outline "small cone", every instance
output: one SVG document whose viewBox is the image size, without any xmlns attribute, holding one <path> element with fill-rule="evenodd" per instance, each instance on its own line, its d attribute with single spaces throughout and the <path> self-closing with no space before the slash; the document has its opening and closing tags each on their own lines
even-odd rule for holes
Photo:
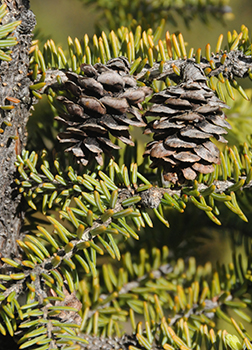
<svg viewBox="0 0 252 350">
<path fill-rule="evenodd" d="M 63 89 L 65 96 L 58 96 L 57 100 L 63 107 L 59 112 L 59 116 L 54 117 L 66 126 L 65 131 L 58 134 L 59 142 L 72 144 L 64 151 L 72 152 L 75 156 L 83 165 L 87 165 L 94 158 L 101 166 L 103 162 L 102 154 L 105 152 L 111 156 L 111 151 L 120 147 L 112 143 L 109 137 L 110 134 L 128 145 L 134 146 L 129 133 L 129 125 L 141 127 L 146 125 L 142 118 L 141 109 L 141 104 L 148 95 L 152 94 L 152 89 L 147 87 L 138 87 L 135 78 L 129 74 L 130 66 L 125 56 L 109 60 L 106 65 L 98 63 L 93 66 L 88 64 L 82 64 L 81 69 L 83 76 L 72 72 L 65 72 L 68 79 L 64 84 Z"/>
<path fill-rule="evenodd" d="M 176 86 L 172 86 L 160 92 L 154 94 L 149 102 L 154 103 L 145 114 L 145 117 L 150 116 L 159 117 L 159 119 L 149 122 L 145 130 L 145 134 L 153 133 L 154 140 L 148 144 L 144 156 L 150 156 L 152 161 L 151 168 L 163 167 L 164 179 L 175 184 L 180 184 L 184 183 L 188 180 L 194 180 L 198 173 L 208 174 L 214 171 L 213 164 L 219 164 L 219 150 L 209 138 L 216 138 L 218 141 L 227 142 L 221 135 L 228 132 L 222 127 L 231 128 L 229 124 L 225 119 L 225 116 L 221 109 L 228 108 L 222 101 L 218 99 L 212 90 L 207 86 L 204 74 L 200 67 L 189 59 L 182 67 L 181 71 L 183 79 L 182 83 Z"/>
</svg>

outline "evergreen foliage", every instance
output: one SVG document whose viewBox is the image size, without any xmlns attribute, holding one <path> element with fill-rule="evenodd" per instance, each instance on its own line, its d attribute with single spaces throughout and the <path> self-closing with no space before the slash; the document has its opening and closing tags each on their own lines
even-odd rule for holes
<svg viewBox="0 0 252 350">
<path fill-rule="evenodd" d="M 0 28 L 0 60 L 6 61 L 10 61 L 11 60 L 11 56 L 10 55 L 11 51 L 10 48 L 17 44 L 16 38 L 11 35 L 14 30 L 21 22 L 22 21 L 12 21 L 9 23 L 5 23 L 5 17 L 8 11 L 6 9 L 6 5 L 5 3 L 0 6 L 0 23 L 2 23 L 1 27 Z"/>
<path fill-rule="evenodd" d="M 227 43 L 223 45 L 224 35 L 220 35 L 214 50 L 206 43 L 205 51 L 188 49 L 181 34 L 164 33 L 165 20 L 171 19 L 171 11 L 164 20 L 162 10 L 176 11 L 188 23 L 193 19 L 196 9 L 203 19 L 209 8 L 218 20 L 229 10 L 225 1 L 174 1 L 154 1 L 143 7 L 140 1 L 123 2 L 90 0 L 85 3 L 94 3 L 105 11 L 104 32 L 91 38 L 85 35 L 83 40 L 68 38 L 68 53 L 49 39 L 42 49 L 38 40 L 34 40 L 30 49 L 30 94 L 37 110 L 45 108 L 40 101 L 45 94 L 52 110 L 44 120 L 40 118 L 35 130 L 28 124 L 29 137 L 27 147 L 17 156 L 15 188 L 21 194 L 26 215 L 18 243 L 21 253 L 20 257 L 1 257 L 2 264 L 0 278 L 0 334 L 14 337 L 19 349 L 41 350 L 54 349 L 161 349 L 172 350 L 225 349 L 229 350 L 252 349 L 251 337 L 244 324 L 251 323 L 251 264 L 252 250 L 251 237 L 240 232 L 244 255 L 233 253 L 233 260 L 227 265 L 197 265 L 195 258 L 185 253 L 181 258 L 165 244 L 158 242 L 155 231 L 161 225 L 167 236 L 174 217 L 181 221 L 188 211 L 195 216 L 203 213 L 209 224 L 221 225 L 228 215 L 247 222 L 249 218 L 244 213 L 251 212 L 252 158 L 251 137 L 245 133 L 251 131 L 239 125 L 247 122 L 249 111 L 243 107 L 243 100 L 248 100 L 252 92 L 242 88 L 242 78 L 252 79 L 251 42 L 247 26 L 242 25 L 240 33 L 228 32 Z M 199 168 L 193 179 L 184 176 L 184 181 L 167 181 L 163 168 L 151 169 L 149 157 L 142 158 L 143 146 L 136 142 L 132 148 L 129 125 L 146 130 L 160 124 L 166 112 L 153 112 L 154 108 L 167 108 L 165 94 L 182 88 L 175 102 L 184 108 L 187 102 L 195 110 L 201 94 L 193 94 L 191 89 L 200 90 L 197 79 L 208 93 L 204 106 L 214 110 L 203 112 L 209 120 L 221 119 L 213 128 L 229 126 L 219 108 L 232 107 L 226 112 L 232 128 L 232 146 L 220 145 L 222 131 L 205 136 L 218 152 L 215 163 L 209 160 L 210 172 Z M 11 21 L 0 26 L 0 60 L 11 60 L 11 48 L 16 42 L 11 33 L 21 22 Z M 67 131 L 66 142 L 80 145 L 81 141 L 90 152 L 86 158 L 75 150 L 66 154 L 56 138 L 62 141 Z M 183 100 L 182 91 L 187 89 L 183 71 L 188 63 L 201 72 L 190 77 L 190 95 Z M 98 142 L 99 127 L 106 136 L 106 143 L 116 150 L 103 155 Z M 234 326 L 232 334 L 219 328 L 218 318 Z M 4 3 L 0 8 L 0 18 L 4 21 L 7 11 Z M 17 101 L 9 99 L 9 104 L 0 108 L 10 110 Z M 123 327 L 126 322 L 131 325 L 131 332 L 125 333 Z M 149 28 L 146 23 L 161 22 L 157 28 Z M 104 72 L 114 76 L 101 79 Z M 190 142 L 198 138 L 195 133 L 190 136 Z M 130 112 L 137 120 L 129 119 Z M 239 114 L 238 123 L 233 114 Z M 169 122 L 180 125 L 171 118 Z M 110 119 L 99 118 L 104 114 Z M 80 103 L 81 95 L 86 101 Z"/>
</svg>

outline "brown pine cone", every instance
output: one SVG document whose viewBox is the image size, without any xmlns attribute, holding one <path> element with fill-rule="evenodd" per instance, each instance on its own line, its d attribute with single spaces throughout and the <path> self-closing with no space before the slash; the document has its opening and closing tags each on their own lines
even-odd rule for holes
<svg viewBox="0 0 252 350">
<path fill-rule="evenodd" d="M 110 134 L 128 145 L 134 146 L 129 133 L 129 125 L 140 127 L 146 125 L 143 120 L 140 111 L 142 109 L 141 104 L 147 96 L 152 93 L 152 89 L 147 87 L 138 87 L 135 78 L 129 74 L 130 67 L 129 63 L 125 57 L 119 57 L 108 61 L 106 65 L 98 63 L 93 66 L 88 64 L 82 64 L 81 69 L 83 76 L 72 72 L 65 72 L 68 79 L 64 84 L 63 89 L 65 96 L 58 96 L 57 99 L 62 106 L 56 119 L 66 125 L 66 130 L 58 134 L 58 139 L 63 143 L 71 143 L 71 146 L 64 151 L 71 151 L 83 165 L 87 165 L 94 157 L 101 166 L 103 163 L 102 153 L 104 152 L 110 155 L 113 149 L 119 149 L 120 147 L 112 143 L 108 136 Z"/>
<path fill-rule="evenodd" d="M 194 180 L 199 172 L 205 174 L 215 171 L 212 164 L 218 164 L 220 160 L 218 147 L 209 139 L 214 137 L 218 141 L 223 142 L 227 142 L 221 135 L 228 132 L 222 127 L 231 128 L 229 124 L 225 119 L 225 115 L 220 108 L 229 108 L 222 101 L 218 99 L 213 91 L 207 86 L 204 74 L 200 67 L 189 59 L 182 67 L 181 72 L 183 79 L 182 83 L 178 85 L 170 87 L 153 95 L 149 102 L 154 103 L 145 114 L 145 117 L 150 116 L 159 117 L 159 119 L 149 122 L 145 130 L 145 134 L 153 133 L 154 140 L 148 144 L 144 156 L 150 156 L 152 161 L 151 168 L 163 167 L 164 171 L 164 179 L 175 184 L 181 184 L 186 182 L 186 180 Z"/>
</svg>

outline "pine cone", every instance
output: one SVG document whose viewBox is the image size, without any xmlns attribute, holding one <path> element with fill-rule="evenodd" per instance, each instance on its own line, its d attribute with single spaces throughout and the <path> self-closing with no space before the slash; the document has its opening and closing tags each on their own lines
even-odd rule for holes
<svg viewBox="0 0 252 350">
<path fill-rule="evenodd" d="M 198 173 L 208 174 L 214 171 L 213 164 L 219 164 L 219 150 L 210 138 L 214 137 L 221 142 L 227 142 L 221 135 L 228 132 L 222 127 L 231 128 L 229 124 L 226 120 L 221 108 L 229 108 L 222 101 L 218 99 L 212 90 L 207 86 L 204 74 L 200 67 L 189 59 L 181 68 L 181 74 L 183 78 L 183 82 L 178 85 L 170 87 L 153 95 L 150 100 L 153 104 L 144 116 L 157 116 L 161 119 L 152 121 L 148 124 L 145 130 L 144 134 L 154 133 L 154 140 L 147 145 L 147 149 L 143 156 L 150 156 L 152 161 L 151 167 L 154 168 L 162 166 L 164 170 L 164 179 L 173 183 L 183 184 L 188 180 L 194 180 Z"/>
<path fill-rule="evenodd" d="M 66 125 L 66 131 L 59 133 L 57 138 L 63 143 L 71 143 L 71 146 L 64 151 L 71 151 L 83 165 L 87 165 L 94 157 L 101 166 L 103 163 L 102 153 L 105 152 L 111 156 L 111 150 L 121 148 L 113 143 L 109 138 L 109 134 L 117 138 L 126 144 L 134 146 L 129 133 L 129 125 L 133 125 L 138 127 L 146 125 L 143 120 L 140 111 L 142 109 L 141 104 L 144 100 L 146 96 L 152 94 L 152 89 L 145 86 L 139 88 L 134 77 L 129 74 L 130 65 L 125 57 L 119 57 L 108 61 L 106 65 L 98 63 L 93 66 L 88 64 L 83 64 L 80 69 L 84 75 L 79 75 L 72 72 L 65 72 L 68 79 L 64 84 L 63 90 L 66 90 L 66 96 L 58 96 L 57 100 L 64 106 L 55 119 Z M 130 120 L 129 115 L 134 116 Z"/>
</svg>

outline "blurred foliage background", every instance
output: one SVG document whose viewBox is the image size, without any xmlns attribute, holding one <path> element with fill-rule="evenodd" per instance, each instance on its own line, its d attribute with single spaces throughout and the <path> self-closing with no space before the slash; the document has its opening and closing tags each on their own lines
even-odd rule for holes
<svg viewBox="0 0 252 350">
<path fill-rule="evenodd" d="M 44 39 L 51 38 L 58 44 L 66 48 L 67 46 L 67 36 L 82 38 L 84 34 L 93 35 L 95 30 L 95 23 L 100 13 L 95 12 L 94 6 L 86 6 L 82 0 L 42 0 L 30 0 L 32 10 L 36 15 L 38 28 L 43 28 Z M 241 24 L 246 25 L 250 31 L 251 27 L 252 7 L 251 0 L 230 0 L 229 4 L 233 11 L 232 14 L 225 14 L 225 23 L 221 23 L 208 16 L 209 22 L 206 27 L 199 18 L 194 19 L 191 23 L 189 31 L 182 19 L 178 15 L 174 15 L 177 22 L 177 26 L 170 23 L 165 28 L 171 32 L 181 31 L 185 40 L 192 46 L 196 48 L 200 47 L 204 48 L 207 42 L 215 46 L 220 33 L 226 34 L 227 31 L 235 29 L 239 32 Z"/>
</svg>

